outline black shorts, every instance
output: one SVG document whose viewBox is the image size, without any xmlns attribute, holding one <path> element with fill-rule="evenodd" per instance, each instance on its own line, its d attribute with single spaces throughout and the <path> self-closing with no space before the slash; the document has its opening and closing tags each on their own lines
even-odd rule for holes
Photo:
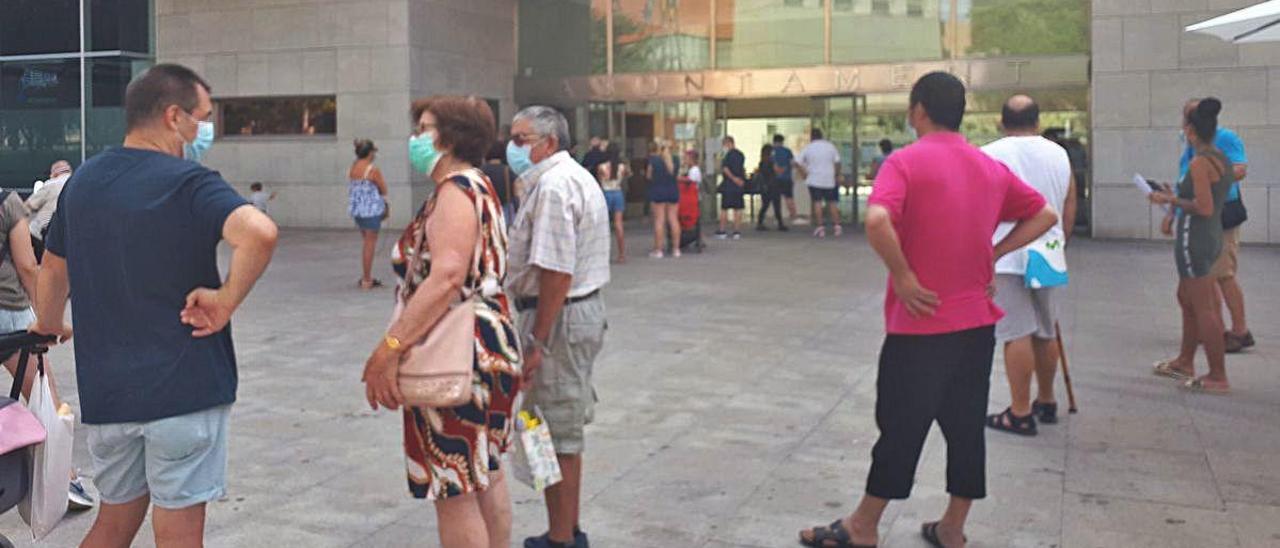
<svg viewBox="0 0 1280 548">
<path fill-rule="evenodd" d="M 744 194 L 741 190 L 733 191 L 731 190 L 721 191 L 721 210 L 740 210 L 745 208 Z"/>
<path fill-rule="evenodd" d="M 822 201 L 832 203 L 839 203 L 839 191 L 838 187 L 832 188 L 820 188 L 809 186 L 808 189 L 812 201 L 816 203 Z"/>
<path fill-rule="evenodd" d="M 787 179 L 777 179 L 774 184 L 777 192 L 780 196 L 790 199 L 794 197 L 794 184 L 793 180 Z"/>
</svg>

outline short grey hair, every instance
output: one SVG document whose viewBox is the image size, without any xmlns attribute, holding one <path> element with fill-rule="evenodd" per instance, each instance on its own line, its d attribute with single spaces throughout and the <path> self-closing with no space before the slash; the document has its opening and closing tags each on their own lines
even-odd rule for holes
<svg viewBox="0 0 1280 548">
<path fill-rule="evenodd" d="M 535 133 L 540 136 L 549 137 L 553 136 L 557 138 L 559 150 L 568 150 L 570 146 L 570 136 L 568 122 L 564 115 L 554 108 L 540 105 L 533 105 L 520 110 L 513 118 L 513 123 L 523 120 L 529 121 Z"/>
</svg>

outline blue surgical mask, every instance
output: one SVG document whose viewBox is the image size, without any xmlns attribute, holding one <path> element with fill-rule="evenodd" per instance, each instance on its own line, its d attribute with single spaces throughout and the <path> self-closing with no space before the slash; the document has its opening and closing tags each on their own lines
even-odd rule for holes
<svg viewBox="0 0 1280 548">
<path fill-rule="evenodd" d="M 424 133 L 410 137 L 408 142 L 409 156 L 411 163 L 416 170 L 429 175 L 433 172 L 442 155 L 434 146 L 434 136 L 429 131 Z"/>
<path fill-rule="evenodd" d="M 507 144 L 506 153 L 509 166 L 517 176 L 521 175 L 530 169 L 534 166 L 531 155 L 532 144 L 527 144 L 523 146 L 518 146 L 512 141 Z"/>
<path fill-rule="evenodd" d="M 214 123 L 210 121 L 197 121 L 197 127 L 198 127 L 196 136 L 194 140 L 190 142 L 184 142 L 183 153 L 184 158 L 198 163 L 201 162 L 205 154 L 211 147 L 214 141 L 215 131 Z"/>
</svg>

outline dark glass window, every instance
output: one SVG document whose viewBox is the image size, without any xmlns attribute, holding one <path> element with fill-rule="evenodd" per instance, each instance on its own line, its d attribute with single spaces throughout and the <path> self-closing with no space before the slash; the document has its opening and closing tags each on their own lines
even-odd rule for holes
<svg viewBox="0 0 1280 548">
<path fill-rule="evenodd" d="M 523 77 L 556 77 L 606 73 L 607 67 L 607 48 L 606 15 L 609 0 L 519 0 L 519 75 Z"/>
<path fill-rule="evenodd" d="M 36 109 L 79 108 L 80 88 L 79 59 L 31 62 L 12 62 L 0 63 L 0 110 L 32 110 Z"/>
<path fill-rule="evenodd" d="M 89 49 L 93 51 L 104 51 L 119 50 L 146 53 L 150 52 L 150 14 L 151 0 L 90 0 L 86 23 Z"/>
<path fill-rule="evenodd" d="M 87 60 L 87 68 L 91 77 L 87 93 L 85 140 L 86 155 L 91 156 L 111 146 L 117 146 L 122 142 L 125 131 L 124 101 L 125 91 L 131 79 L 141 73 L 152 64 L 148 61 L 126 58 L 99 58 Z"/>
<path fill-rule="evenodd" d="M 19 55 L 78 52 L 80 48 L 79 37 L 79 0 L 3 0 L 0 4 L 0 55 Z"/>
<path fill-rule="evenodd" d="M 46 178 L 50 163 L 64 158 L 78 163 L 80 156 L 80 118 L 79 89 L 80 84 L 78 60 L 35 62 L 0 62 L 0 186 L 7 188 L 28 188 L 34 180 Z"/>
<path fill-rule="evenodd" d="M 879 14 L 890 14 L 890 4 L 889 0 L 872 0 L 872 13 Z"/>
<path fill-rule="evenodd" d="M 331 96 L 248 98 L 220 99 L 216 101 L 220 113 L 219 134 L 229 136 L 294 135 L 333 135 L 336 131 L 336 97 Z"/>
</svg>

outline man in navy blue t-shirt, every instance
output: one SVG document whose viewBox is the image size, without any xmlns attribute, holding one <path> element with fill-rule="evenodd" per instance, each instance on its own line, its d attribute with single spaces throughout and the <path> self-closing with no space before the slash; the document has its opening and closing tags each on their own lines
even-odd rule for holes
<svg viewBox="0 0 1280 548">
<path fill-rule="evenodd" d="M 246 202 L 218 174 L 196 163 L 213 141 L 209 85 L 187 67 L 161 63 L 127 87 L 125 106 L 127 131 L 123 147 L 110 149 L 86 161 L 65 186 L 46 238 L 47 250 L 37 290 L 37 332 L 70 336 L 60 328 L 69 292 L 78 339 L 75 349 L 80 401 L 102 507 L 83 545 L 96 546 L 129 546 L 152 504 L 157 545 L 201 545 L 206 503 L 224 495 L 229 408 L 236 398 L 237 372 L 228 320 L 268 265 L 276 240 L 276 228 L 270 219 Z M 215 248 L 225 238 L 233 250 L 228 277 L 220 281 Z"/>
<path fill-rule="evenodd" d="M 775 170 L 777 176 L 775 181 L 779 195 L 784 199 L 788 210 L 788 222 L 794 222 L 796 215 L 796 208 L 794 200 L 794 186 L 793 167 L 794 155 L 791 149 L 785 146 L 785 137 L 780 134 L 775 134 L 772 139 L 773 147 L 773 159 Z"/>
</svg>

